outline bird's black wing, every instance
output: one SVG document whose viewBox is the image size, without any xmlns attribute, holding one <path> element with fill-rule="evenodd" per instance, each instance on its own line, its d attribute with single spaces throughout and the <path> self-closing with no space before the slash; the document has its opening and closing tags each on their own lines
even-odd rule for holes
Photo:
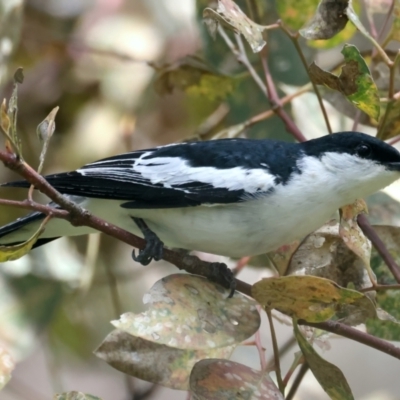
<svg viewBox="0 0 400 400">
<path fill-rule="evenodd" d="M 275 161 L 274 166 L 279 168 L 272 171 L 268 162 L 279 146 L 279 153 L 288 152 L 291 156 L 296 149 L 295 145 L 270 141 L 258 141 L 241 139 L 206 142 L 185 143 L 132 152 L 101 160 L 87 165 L 75 171 L 45 176 L 49 183 L 62 193 L 72 195 L 94 198 L 112 199 L 126 201 L 122 206 L 128 208 L 169 208 L 195 206 L 202 204 L 223 204 L 239 202 L 251 196 L 272 192 L 276 183 L 286 182 L 297 167 L 290 161 L 296 158 L 285 155 L 280 167 Z M 28 183 L 24 181 L 7 183 L 3 186 L 28 187 Z"/>
</svg>

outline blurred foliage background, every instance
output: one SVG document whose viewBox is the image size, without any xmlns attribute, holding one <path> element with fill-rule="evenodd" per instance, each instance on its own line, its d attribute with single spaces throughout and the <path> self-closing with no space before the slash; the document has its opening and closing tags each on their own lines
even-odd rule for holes
<svg viewBox="0 0 400 400">
<path fill-rule="evenodd" d="M 270 109 L 270 105 L 253 80 L 221 39 L 212 40 L 201 21 L 202 10 L 214 2 L 205 0 L 47 0 L 0 0 L 0 98 L 8 98 L 12 90 L 12 76 L 17 67 L 24 67 L 25 81 L 19 88 L 18 130 L 23 143 L 24 158 L 33 166 L 37 166 L 41 145 L 35 134 L 37 126 L 55 106 L 61 107 L 56 119 L 56 132 L 52 140 L 43 173 L 51 173 L 74 169 L 88 162 L 122 152 L 196 138 L 207 139 L 229 127 Z M 9 383 L 0 395 L 3 400 L 42 400 L 51 398 L 53 393 L 74 390 L 95 394 L 104 399 L 184 399 L 186 394 L 158 388 L 137 380 L 125 377 L 92 355 L 94 349 L 111 329 L 109 322 L 125 311 L 142 311 L 142 294 L 157 280 L 174 271 L 173 267 L 160 262 L 144 268 L 131 261 L 131 249 L 113 239 L 95 234 L 88 237 L 58 240 L 33 252 L 19 261 L 2 265 L 0 271 L 0 343 L 18 364 Z M 398 382 L 390 363 L 384 356 L 374 354 L 372 363 L 368 350 L 344 341 L 331 354 L 342 367 L 358 399 L 391 399 Z M 310 80 L 290 40 L 279 29 L 268 35 L 269 66 L 281 96 L 292 93 Z M 327 133 L 314 93 L 306 93 L 285 107 L 308 139 Z M 335 42 L 311 46 L 302 38 L 300 42 L 307 61 L 316 60 L 321 67 L 329 69 L 341 62 L 342 57 Z M 266 25 L 274 22 L 287 11 L 283 1 L 262 0 L 252 1 L 241 0 L 236 3 L 244 9 L 252 3 L 252 18 Z M 276 138 L 289 141 L 293 140 L 279 117 L 274 116 L 249 127 L 244 134 L 251 138 Z M 333 130 L 351 129 L 353 121 L 326 103 Z M 310 376 L 298 394 L 298 399 L 322 399 L 326 396 Z M 370 48 L 369 43 L 353 30 L 345 28 L 339 39 L 340 43 L 350 38 L 361 50 Z M 238 356 L 257 368 L 258 356 L 252 348 L 239 349 Z M 5 224 L 21 214 L 18 210 L 0 207 L 0 224 Z M 310 17 L 303 1 L 294 18 L 299 27 Z M 249 267 L 242 279 L 255 281 L 266 271 Z M 24 199 L 27 192 L 1 189 L 1 197 Z M 0 182 L 16 179 L 15 175 L 5 168 L 0 168 Z M 364 17 L 363 7 L 371 7 L 372 2 L 363 1 L 354 5 Z M 373 12 L 376 25 L 382 25 L 385 15 Z M 279 330 L 282 341 L 291 335 L 289 328 Z M 378 362 L 386 362 L 385 373 L 377 367 Z M 373 367 L 374 378 L 365 380 L 362 375 L 371 373 Z M 371 394 L 372 388 L 384 388 L 382 392 Z M 359 126 L 360 131 L 371 131 L 371 127 Z M 394 219 L 395 210 L 387 218 Z M 184 58 L 192 54 L 199 58 Z"/>
</svg>

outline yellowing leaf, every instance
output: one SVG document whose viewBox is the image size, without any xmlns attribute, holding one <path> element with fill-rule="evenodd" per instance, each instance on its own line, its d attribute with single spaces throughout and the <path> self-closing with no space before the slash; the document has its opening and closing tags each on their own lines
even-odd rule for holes
<svg viewBox="0 0 400 400">
<path fill-rule="evenodd" d="M 318 67 L 314 62 L 309 66 L 309 72 L 311 77 L 316 84 L 324 85 L 343 94 L 358 108 L 376 120 L 379 120 L 380 110 L 380 101 L 377 87 L 373 80 L 368 67 L 365 61 L 356 47 L 352 45 L 345 45 L 342 50 L 345 60 L 340 76 L 335 75 Z"/>
<path fill-rule="evenodd" d="M 298 0 L 279 0 L 276 4 L 277 11 L 282 21 L 290 28 L 294 30 L 300 29 L 304 24 L 310 20 L 314 13 L 318 5 L 319 0 L 305 0 L 301 2 L 301 7 L 299 7 Z"/>
<path fill-rule="evenodd" d="M 296 321 L 294 321 L 294 332 L 296 339 L 303 354 L 312 372 L 317 380 L 332 400 L 353 400 L 354 398 L 350 387 L 344 375 L 340 369 L 322 358 L 314 349 L 303 336 L 299 330 Z"/>
<path fill-rule="evenodd" d="M 347 304 L 353 304 L 359 299 L 364 297 L 363 294 L 353 290 L 342 288 L 332 281 L 322 278 L 310 276 L 287 276 L 278 278 L 266 278 L 254 284 L 252 288 L 252 296 L 262 305 L 271 309 L 276 309 L 288 315 L 311 322 L 320 322 L 325 321 L 334 316 L 340 305 Z"/>
<path fill-rule="evenodd" d="M 44 230 L 44 227 L 48 220 L 45 220 L 39 228 L 37 232 L 29 239 L 25 242 L 12 246 L 0 246 L 0 262 L 3 262 L 16 260 L 22 257 L 28 253 L 36 242 L 41 234 Z"/>
<path fill-rule="evenodd" d="M 262 32 L 267 28 L 256 23 L 246 16 L 244 12 L 240 9 L 238 5 L 231 0 L 218 0 L 218 6 L 216 11 L 210 8 L 203 9 L 203 17 L 211 35 L 215 37 L 218 25 L 220 23 L 224 26 L 234 31 L 243 35 L 248 42 L 255 53 L 261 51 L 266 43 L 263 37 Z"/>
</svg>

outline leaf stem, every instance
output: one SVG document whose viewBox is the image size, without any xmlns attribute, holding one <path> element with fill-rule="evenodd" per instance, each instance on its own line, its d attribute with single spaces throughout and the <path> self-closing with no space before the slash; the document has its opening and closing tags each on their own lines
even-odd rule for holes
<svg viewBox="0 0 400 400">
<path fill-rule="evenodd" d="M 291 387 L 289 392 L 285 398 L 285 400 L 292 400 L 294 397 L 304 377 L 308 371 L 309 370 L 309 366 L 307 362 L 305 361 L 301 366 L 299 371 Z"/>
</svg>

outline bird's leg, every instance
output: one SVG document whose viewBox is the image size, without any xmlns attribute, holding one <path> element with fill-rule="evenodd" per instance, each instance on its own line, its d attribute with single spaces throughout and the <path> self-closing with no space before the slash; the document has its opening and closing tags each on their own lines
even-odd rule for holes
<svg viewBox="0 0 400 400">
<path fill-rule="evenodd" d="M 164 244 L 152 230 L 146 224 L 143 219 L 139 218 L 131 217 L 138 227 L 142 233 L 146 241 L 146 245 L 144 249 L 139 251 L 139 253 L 136 257 L 135 250 L 133 250 L 132 255 L 133 260 L 142 264 L 143 265 L 147 265 L 153 260 L 157 261 L 163 258 L 163 250 Z"/>
</svg>

